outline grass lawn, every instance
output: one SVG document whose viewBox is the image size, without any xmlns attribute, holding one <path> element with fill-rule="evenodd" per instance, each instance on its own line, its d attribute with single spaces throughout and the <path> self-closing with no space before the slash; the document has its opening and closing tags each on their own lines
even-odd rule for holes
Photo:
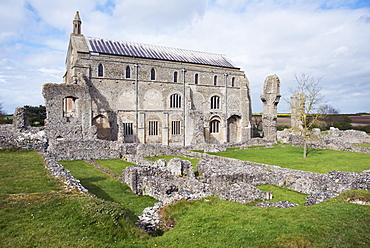
<svg viewBox="0 0 370 248">
<path fill-rule="evenodd" d="M 10 152 L 0 151 L 0 241 L 0 247 L 130 247 L 135 240 L 146 240 L 150 237 L 134 226 L 134 221 L 138 218 L 132 215 L 131 211 L 126 209 L 120 204 L 74 193 L 66 193 L 62 190 L 60 181 L 52 178 L 44 167 L 42 156 L 32 151 Z"/>
<path fill-rule="evenodd" d="M 73 161 L 61 161 L 60 163 L 66 168 L 71 171 L 72 175 L 80 180 L 82 185 L 89 190 L 89 192 L 105 200 L 113 202 L 120 203 L 124 207 L 131 211 L 135 216 L 141 213 L 145 207 L 152 206 L 158 201 L 153 198 L 148 196 L 136 196 L 127 185 L 123 184 L 119 182 L 118 178 L 111 178 L 107 175 L 97 169 L 93 166 L 84 161 L 78 160 Z"/>
<path fill-rule="evenodd" d="M 44 168 L 44 162 L 42 157 L 37 152 L 23 151 L 18 151 L 16 152 L 0 152 L 0 194 L 32 193 L 59 189 L 56 185 L 59 181 L 51 177 L 47 177 L 48 173 Z"/>
<path fill-rule="evenodd" d="M 370 147 L 370 143 L 367 144 L 357 145 L 359 147 Z"/>
<path fill-rule="evenodd" d="M 224 152 L 214 153 L 208 153 L 214 155 L 234 158 L 246 161 L 250 161 L 267 164 L 280 166 L 286 168 L 315 172 L 324 174 L 333 170 L 353 172 L 361 172 L 364 170 L 370 169 L 370 154 L 357 153 L 318 149 L 308 149 L 307 159 L 302 157 L 302 147 L 282 147 L 280 148 L 274 148 L 250 150 L 228 150 Z"/>
<path fill-rule="evenodd" d="M 255 203 L 245 204 L 224 201 L 214 197 L 198 201 L 181 201 L 176 204 L 167 206 L 161 213 L 167 221 L 176 222 L 175 228 L 157 237 L 150 237 L 134 227 L 135 215 L 146 205 L 152 205 L 155 200 L 148 197 L 138 197 L 118 186 L 118 181 L 109 177 L 84 161 L 68 161 L 63 163 L 71 172 L 91 192 L 100 194 L 102 199 L 90 197 L 75 193 L 64 193 L 60 188 L 60 183 L 51 178 L 45 170 L 41 156 L 34 152 L 0 152 L 0 160 L 1 190 L 13 177 L 17 179 L 0 193 L 0 247 L 213 247 L 370 247 L 370 206 L 364 206 L 346 202 L 348 198 L 358 198 L 370 200 L 370 191 L 348 191 L 335 198 L 310 207 L 301 206 L 288 209 L 262 208 L 253 207 Z M 283 199 L 299 203 L 304 195 L 269 185 L 261 185 L 263 190 L 274 191 L 274 202 Z M 26 180 L 16 176 L 21 173 Z M 32 188 L 32 184 L 40 185 Z"/>
<path fill-rule="evenodd" d="M 264 185 L 256 186 L 263 191 L 269 191 L 273 193 L 273 199 L 267 201 L 275 202 L 278 202 L 284 200 L 299 204 L 301 207 L 305 203 L 307 194 L 305 194 L 298 192 L 285 188 L 267 184 Z"/>
<path fill-rule="evenodd" d="M 261 208 L 243 204 L 223 201 L 216 198 L 209 198 L 209 201 L 197 201 L 189 202 L 183 201 L 175 205 L 170 205 L 165 211 L 165 215 L 169 216 L 169 220 L 177 222 L 176 226 L 173 230 L 166 232 L 163 236 L 152 239 L 147 242 L 160 247 L 369 247 L 370 243 L 369 237 L 370 229 L 370 207 L 353 204 L 345 201 L 347 196 L 344 194 L 339 197 L 310 207 L 296 207 L 287 209 Z M 369 198 L 369 192 L 365 192 Z"/>
<path fill-rule="evenodd" d="M 96 159 L 95 162 L 109 170 L 120 176 L 125 168 L 135 164 L 128 162 L 121 159 Z"/>
</svg>

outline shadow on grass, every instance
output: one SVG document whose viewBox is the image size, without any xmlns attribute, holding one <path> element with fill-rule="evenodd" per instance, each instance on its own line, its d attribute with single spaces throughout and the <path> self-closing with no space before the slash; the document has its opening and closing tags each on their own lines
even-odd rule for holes
<svg viewBox="0 0 370 248">
<path fill-rule="evenodd" d="M 107 179 L 108 178 L 102 177 L 90 177 L 88 178 L 82 178 L 80 179 L 80 183 L 86 188 L 87 188 L 89 192 L 97 196 L 98 197 L 108 201 L 115 202 L 113 198 L 108 194 L 100 187 L 93 182 L 103 181 Z"/>
</svg>

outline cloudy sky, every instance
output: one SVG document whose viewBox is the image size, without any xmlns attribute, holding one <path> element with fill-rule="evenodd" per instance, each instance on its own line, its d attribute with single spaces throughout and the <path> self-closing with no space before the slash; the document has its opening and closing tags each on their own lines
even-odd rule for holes
<svg viewBox="0 0 370 248">
<path fill-rule="evenodd" d="M 82 33 L 88 36 L 159 45 L 224 54 L 245 72 L 251 84 L 251 93 L 254 113 L 262 112 L 262 105 L 259 96 L 262 92 L 263 82 L 268 75 L 277 74 L 281 82 L 281 94 L 286 98 L 290 97 L 291 91 L 296 85 L 294 75 L 304 72 L 316 77 L 322 77 L 320 85 L 322 94 L 327 102 L 344 113 L 370 112 L 370 1 L 342 0 L 222 0 L 45 0 L 0 0 L 0 80 L 0 100 L 3 104 L 4 111 L 12 114 L 16 106 L 45 104 L 41 92 L 43 83 L 61 83 L 65 70 L 64 63 L 75 12 L 79 10 L 82 21 Z M 289 112 L 286 102 L 282 101 L 278 107 L 278 113 Z"/>
</svg>

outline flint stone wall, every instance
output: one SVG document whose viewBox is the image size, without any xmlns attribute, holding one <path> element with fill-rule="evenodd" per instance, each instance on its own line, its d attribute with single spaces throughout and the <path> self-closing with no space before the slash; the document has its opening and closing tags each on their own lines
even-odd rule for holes
<svg viewBox="0 0 370 248">
<path fill-rule="evenodd" d="M 173 155 L 180 154 L 180 150 L 172 147 L 153 144 L 140 144 L 138 145 L 130 143 L 125 143 L 114 141 L 109 141 L 97 139 L 59 139 L 49 143 L 48 152 L 54 156 L 58 160 L 75 160 L 82 159 L 86 160 L 97 159 L 109 159 L 114 158 L 131 157 L 128 155 L 137 155 L 135 159 L 130 158 L 136 162 L 136 158 L 151 156 Z"/>
<path fill-rule="evenodd" d="M 5 124 L 0 126 L 0 149 L 13 148 L 20 148 L 33 150 L 34 149 L 42 151 L 46 151 L 48 141 L 43 127 L 30 127 L 27 131 L 23 132 L 13 132 L 14 128 L 12 124 Z"/>
<path fill-rule="evenodd" d="M 370 153 L 370 148 L 359 147 L 353 146 L 353 145 L 370 143 L 370 136 L 366 134 L 366 132 L 354 130 L 348 130 L 342 131 L 336 128 L 331 127 L 329 131 L 325 132 L 322 132 L 318 130 L 314 131 L 313 139 L 308 140 L 308 147 L 322 149 L 328 149 L 352 152 Z M 294 145 L 301 146 L 304 144 L 298 133 L 295 132 L 290 129 L 286 129 L 283 131 L 278 131 L 278 140 L 284 143 L 290 143 Z"/>
<path fill-rule="evenodd" d="M 257 163 L 226 158 L 220 158 L 224 162 L 208 159 L 199 161 L 197 165 L 198 172 L 203 175 L 205 182 L 213 185 L 217 185 L 221 186 L 229 184 L 242 182 L 257 186 L 264 184 L 270 184 L 278 186 L 285 186 L 292 190 L 307 194 L 312 194 L 318 192 L 330 191 L 336 193 L 338 193 L 349 190 L 358 189 L 370 190 L 370 171 L 365 171 L 361 173 L 334 171 L 324 174 L 295 170 L 276 166 Z"/>
<path fill-rule="evenodd" d="M 165 160 L 161 160 L 143 165 L 138 165 L 127 167 L 123 172 L 120 178 L 121 182 L 127 184 L 137 195 L 149 195 L 165 203 L 170 203 L 174 201 L 183 199 L 188 200 L 194 200 L 209 196 L 219 196 L 221 199 L 245 203 L 258 199 L 264 199 L 265 194 L 257 188 L 242 182 L 226 185 L 216 185 L 208 184 L 196 179 L 193 175 L 191 163 L 189 161 L 176 159 L 171 159 L 167 166 Z M 187 177 L 179 176 L 179 172 L 185 175 L 187 170 L 189 175 Z M 181 171 L 179 171 L 179 165 L 181 162 Z"/>
</svg>

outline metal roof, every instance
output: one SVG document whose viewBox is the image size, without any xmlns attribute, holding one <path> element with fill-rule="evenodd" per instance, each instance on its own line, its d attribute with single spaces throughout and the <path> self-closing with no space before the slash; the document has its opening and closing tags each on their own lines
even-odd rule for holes
<svg viewBox="0 0 370 248">
<path fill-rule="evenodd" d="M 86 37 L 90 52 L 135 57 L 155 59 L 171 61 L 191 63 L 224 67 L 233 68 L 237 68 L 224 55 L 220 54 L 216 54 L 204 52 L 196 51 L 174 48 L 165 47 L 161 46 L 119 41 L 107 39 L 98 38 Z"/>
</svg>

